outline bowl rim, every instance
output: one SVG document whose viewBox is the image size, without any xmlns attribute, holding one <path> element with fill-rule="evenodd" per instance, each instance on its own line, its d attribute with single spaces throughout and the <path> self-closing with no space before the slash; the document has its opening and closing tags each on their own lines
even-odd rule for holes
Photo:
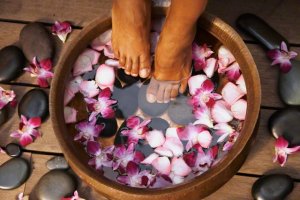
<svg viewBox="0 0 300 200">
<path fill-rule="evenodd" d="M 244 124 L 240 136 L 233 147 L 222 160 L 222 161 L 203 174 L 181 184 L 167 188 L 157 189 L 143 189 L 126 186 L 120 184 L 102 177 L 102 178 L 95 174 L 96 171 L 86 170 L 91 166 L 84 165 L 72 150 L 72 149 L 64 139 L 63 134 L 67 129 L 64 124 L 63 107 L 63 95 L 67 78 L 60 74 L 71 70 L 70 57 L 71 54 L 79 55 L 80 52 L 78 47 L 82 36 L 87 35 L 91 31 L 97 29 L 95 37 L 111 27 L 111 18 L 99 19 L 95 19 L 88 25 L 82 29 L 80 33 L 62 53 L 57 65 L 54 78 L 50 90 L 50 115 L 52 122 L 54 131 L 63 152 L 72 169 L 76 172 L 76 174 L 86 182 L 100 191 L 106 196 L 114 193 L 116 189 L 121 195 L 132 195 L 139 197 L 146 195 L 159 196 L 173 193 L 173 195 L 180 190 L 189 191 L 194 190 L 200 186 L 205 189 L 212 191 L 212 189 L 205 187 L 205 183 L 211 182 L 218 179 L 218 176 L 223 176 L 220 184 L 213 188 L 214 191 L 229 180 L 237 171 L 241 166 L 246 156 L 241 156 L 247 154 L 252 138 L 259 115 L 261 100 L 261 88 L 259 75 L 253 59 L 246 45 L 234 29 L 220 19 L 208 13 L 204 13 L 199 19 L 201 26 L 217 39 L 221 41 L 224 46 L 237 46 L 236 51 L 232 51 L 232 55 L 241 54 L 244 60 L 240 61 L 237 59 L 238 63 L 246 64 L 248 67 L 252 66 L 252 70 L 247 70 L 251 74 L 244 76 L 246 83 L 247 91 L 254 91 L 247 94 L 247 98 L 252 100 L 255 104 L 248 101 L 248 105 L 246 119 Z M 210 32 L 212 25 L 216 29 L 214 33 Z M 228 171 L 228 167 L 234 167 L 233 172 Z M 242 73 L 247 68 L 243 65 L 241 67 Z M 237 167 L 233 166 L 234 163 L 240 165 Z M 258 81 L 253 85 L 248 84 Z M 97 26 L 100 24 L 104 25 L 101 27 Z M 103 189 L 99 190 L 99 186 Z"/>
</svg>

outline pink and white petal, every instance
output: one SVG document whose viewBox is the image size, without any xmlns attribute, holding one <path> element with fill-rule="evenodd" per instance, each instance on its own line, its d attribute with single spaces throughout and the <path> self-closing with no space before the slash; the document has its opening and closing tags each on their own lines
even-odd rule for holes
<svg viewBox="0 0 300 200">
<path fill-rule="evenodd" d="M 231 111 L 233 115 L 236 119 L 243 120 L 245 120 L 247 108 L 247 101 L 243 99 L 240 99 L 231 106 Z"/>
<path fill-rule="evenodd" d="M 292 65 L 290 61 L 288 60 L 281 62 L 280 67 L 281 72 L 286 73 L 290 71 L 292 67 Z"/>
<path fill-rule="evenodd" d="M 103 98 L 103 99 L 107 99 L 109 101 L 110 96 L 111 98 L 112 93 L 110 89 L 109 88 L 105 88 L 99 93 L 98 98 L 98 99 Z"/>
<path fill-rule="evenodd" d="M 230 122 L 233 118 L 233 116 L 231 112 L 227 107 L 225 102 L 221 100 L 217 101 L 216 102 L 212 108 L 211 112 L 212 118 L 216 123 L 225 123 Z"/>
<path fill-rule="evenodd" d="M 92 63 L 89 57 L 85 55 L 80 55 L 75 62 L 74 66 L 73 67 L 73 76 L 78 76 L 86 72 L 91 71 L 93 70 Z"/>
<path fill-rule="evenodd" d="M 241 74 L 239 64 L 236 62 L 234 63 L 228 67 L 227 68 L 225 71 L 227 77 L 229 81 L 236 81 L 239 77 Z"/>
<path fill-rule="evenodd" d="M 276 162 L 277 161 L 280 165 L 282 168 L 284 166 L 287 160 L 287 154 L 276 153 L 276 155 L 273 160 L 273 162 Z"/>
<path fill-rule="evenodd" d="M 291 51 L 289 53 L 290 60 L 291 59 L 295 58 L 298 54 L 297 52 Z"/>
<path fill-rule="evenodd" d="M 171 173 L 170 176 L 171 179 L 173 184 L 179 184 L 183 182 L 184 182 L 184 177 L 176 175 L 173 173 Z"/>
<path fill-rule="evenodd" d="M 146 119 L 148 120 L 144 120 L 140 123 L 139 127 L 144 127 L 148 125 L 151 121 L 151 119 Z"/>
<path fill-rule="evenodd" d="M 161 146 L 162 147 L 158 147 L 154 149 L 154 152 L 162 156 L 171 157 L 173 157 L 173 155 L 172 151 L 168 148 Z"/>
<path fill-rule="evenodd" d="M 146 139 L 151 147 L 154 148 L 155 148 L 164 144 L 165 140 L 165 138 L 163 132 L 158 130 L 152 130 L 154 131 L 150 131 L 146 133 Z"/>
<path fill-rule="evenodd" d="M 28 121 L 28 125 L 29 125 L 34 128 L 36 128 L 40 126 L 41 124 L 41 118 L 39 117 L 33 117 L 34 118 L 30 118 Z"/>
<path fill-rule="evenodd" d="M 155 153 L 153 153 L 151 154 L 142 161 L 140 162 L 143 164 L 150 164 L 156 159 L 160 156 L 159 155 Z"/>
<path fill-rule="evenodd" d="M 134 159 L 133 157 L 134 162 L 139 163 L 145 159 L 145 158 L 144 154 L 140 151 L 135 151 L 134 154 Z"/>
<path fill-rule="evenodd" d="M 133 116 L 129 117 L 126 121 L 126 125 L 127 127 L 132 129 L 139 125 L 140 123 L 140 118 L 136 116 Z"/>
<path fill-rule="evenodd" d="M 11 133 L 10 136 L 11 137 L 16 138 L 20 138 L 22 134 L 21 134 L 17 131 L 15 131 Z"/>
<path fill-rule="evenodd" d="M 171 164 L 169 158 L 165 157 L 158 157 L 157 159 L 153 160 L 152 165 L 157 171 L 158 169 L 158 172 L 163 173 L 161 174 L 169 175 L 171 171 Z"/>
<path fill-rule="evenodd" d="M 280 47 L 281 50 L 287 52 L 288 52 L 288 49 L 286 43 L 283 41 L 282 40 Z"/>
<path fill-rule="evenodd" d="M 246 86 L 244 78 L 245 77 L 241 74 L 239 78 L 237 79 L 236 83 L 240 89 L 244 94 L 247 94 Z"/>
<path fill-rule="evenodd" d="M 200 88 L 201 88 L 202 83 L 206 80 L 207 80 L 207 76 L 205 75 L 194 75 L 196 76 L 191 76 L 188 81 L 189 91 L 189 92 L 191 95 L 195 95 L 197 90 Z"/>
<path fill-rule="evenodd" d="M 66 106 L 64 109 L 64 113 L 65 123 L 73 123 L 77 122 L 77 110 L 74 108 Z"/>
<path fill-rule="evenodd" d="M 87 148 L 87 153 L 94 156 L 97 156 L 101 154 L 101 150 L 100 145 L 98 142 L 94 141 L 88 141 L 87 143 L 86 150 Z"/>
<path fill-rule="evenodd" d="M 185 162 L 183 158 L 181 157 L 178 158 L 174 157 L 173 156 L 171 163 L 171 170 L 174 174 L 179 176 L 184 177 L 190 174 L 192 170 L 191 169 Z"/>
<path fill-rule="evenodd" d="M 41 68 L 46 69 L 44 70 L 50 71 L 52 68 L 53 67 L 51 59 L 47 58 L 49 59 L 45 59 L 41 61 L 40 60 L 40 64 Z"/>
<path fill-rule="evenodd" d="M 123 184 L 127 184 L 126 185 L 130 184 L 130 177 L 128 176 L 118 176 L 117 179 L 117 181 Z"/>
<path fill-rule="evenodd" d="M 93 80 L 89 81 L 82 81 L 80 84 L 79 89 L 80 91 L 84 96 L 85 97 L 91 98 L 94 97 L 99 94 L 99 89 L 95 81 Z"/>
<path fill-rule="evenodd" d="M 223 88 L 221 92 L 222 95 L 224 100 L 231 106 L 232 105 L 238 100 L 242 97 L 244 96 L 244 94 L 234 83 L 230 82 L 228 82 Z"/>
<path fill-rule="evenodd" d="M 79 56 L 85 56 L 89 57 L 92 65 L 93 65 L 97 64 L 100 56 L 100 53 L 92 49 L 87 48 L 87 49 L 83 51 L 83 53 Z"/>
<path fill-rule="evenodd" d="M 287 154 L 291 154 L 296 152 L 300 152 L 300 146 L 296 146 L 294 147 L 286 148 L 286 150 L 285 150 Z"/>
<path fill-rule="evenodd" d="M 185 162 L 189 167 L 194 167 L 195 165 L 196 159 L 197 155 L 196 157 L 196 152 L 194 151 L 190 151 L 192 152 L 185 153 L 183 156 L 183 158 Z"/>
<path fill-rule="evenodd" d="M 208 148 L 210 145 L 212 141 L 212 136 L 209 131 L 201 131 L 203 132 L 199 133 L 197 138 L 200 145 L 204 148 Z"/>
<path fill-rule="evenodd" d="M 225 143 L 222 149 L 222 151 L 227 151 L 231 150 L 234 144 L 235 143 L 229 141 Z"/>
<path fill-rule="evenodd" d="M 129 161 L 126 167 L 126 171 L 128 175 L 128 176 L 132 176 L 138 174 L 139 172 L 139 168 L 138 164 L 134 163 L 136 162 L 130 161 Z"/>
<path fill-rule="evenodd" d="M 211 113 L 209 109 L 205 106 L 198 108 L 194 113 L 195 116 L 197 120 L 194 123 L 194 125 L 204 125 L 210 128 L 214 127 L 213 126 L 213 122 L 211 117 Z"/>
<path fill-rule="evenodd" d="M 277 59 L 281 54 L 280 50 L 278 49 L 275 49 L 268 51 L 267 54 L 268 57 L 273 60 L 277 60 Z M 272 63 L 271 65 L 273 65 Z"/>
<path fill-rule="evenodd" d="M 210 58 L 206 60 L 206 65 L 203 69 L 203 70 L 209 79 L 210 78 L 211 78 L 216 70 L 216 68 L 217 64 L 216 66 L 217 60 L 214 58 Z"/>
<path fill-rule="evenodd" d="M 49 86 L 49 84 L 47 80 L 47 79 L 42 78 L 38 78 L 37 81 L 38 85 L 43 88 L 45 88 Z"/>
<path fill-rule="evenodd" d="M 289 143 L 288 142 L 284 137 L 280 136 L 281 137 L 278 137 L 275 143 L 275 148 L 278 149 L 284 149 L 288 147 Z"/>
<path fill-rule="evenodd" d="M 94 49 L 99 51 L 103 50 L 104 46 L 110 41 L 111 41 L 111 38 L 112 30 L 110 29 L 106 31 L 92 41 L 91 46 Z"/>
<path fill-rule="evenodd" d="M 221 46 L 218 50 L 218 54 L 219 64 L 220 64 L 224 67 L 226 68 L 227 66 L 235 61 L 235 57 L 233 55 L 225 46 Z"/>
<path fill-rule="evenodd" d="M 22 134 L 19 141 L 20 145 L 24 147 L 32 143 L 33 142 L 33 138 L 28 134 Z"/>
<path fill-rule="evenodd" d="M 167 149 L 171 150 L 174 156 L 181 156 L 183 153 L 184 148 L 182 143 L 179 139 L 178 137 L 166 137 L 166 140 L 164 144 L 163 143 L 163 147 L 167 148 Z"/>
</svg>

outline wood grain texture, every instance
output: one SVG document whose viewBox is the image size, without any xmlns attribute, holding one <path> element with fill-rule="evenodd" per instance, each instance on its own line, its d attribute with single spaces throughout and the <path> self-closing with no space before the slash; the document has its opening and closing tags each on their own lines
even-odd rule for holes
<svg viewBox="0 0 300 200">
<path fill-rule="evenodd" d="M 112 0 L 83 0 L 79 1 L 75 0 L 66 1 L 60 0 L 39 0 L 35 1 L 21 0 L 2 0 L 0 4 L 0 19 L 4 19 L 26 21 L 37 21 L 52 23 L 56 20 L 66 20 L 70 21 L 77 26 L 86 26 L 89 22 L 97 17 L 106 17 L 110 16 Z M 292 43 L 300 44 L 300 34 L 299 36 L 300 27 L 298 21 L 300 17 L 300 1 L 296 0 L 290 0 L 286 1 L 280 0 L 249 1 L 231 0 L 210 0 L 206 10 L 219 17 L 232 26 L 235 27 L 235 21 L 239 15 L 248 12 L 255 14 L 261 17 L 288 39 Z M 250 38 L 242 34 L 244 39 L 248 39 Z"/>
<path fill-rule="evenodd" d="M 228 182 L 218 190 L 214 193 L 203 199 L 206 200 L 253 200 L 252 196 L 251 195 L 251 190 L 253 183 L 258 179 L 251 177 L 247 177 L 236 175 Z M 295 183 L 293 192 L 284 200 L 295 200 L 299 199 L 300 193 L 300 185 L 299 183 Z"/>
<path fill-rule="evenodd" d="M 6 199 L 8 200 L 17 199 L 18 194 L 21 194 L 19 193 L 24 192 L 26 183 L 25 183 L 20 186 L 19 187 L 12 190 L 1 190 L 0 188 L 0 199 Z M 7 154 L 0 153 L 0 165 L 1 165 L 12 158 L 7 155 Z M 31 161 L 31 153 L 23 153 L 22 157 L 29 161 L 30 163 Z"/>
<path fill-rule="evenodd" d="M 39 129 L 42 133 L 42 137 L 37 138 L 35 142 L 31 144 L 26 147 L 27 150 L 31 150 L 49 152 L 61 152 L 60 148 L 57 141 L 53 131 L 52 124 L 51 120 L 48 118 L 41 126 Z M 15 141 L 17 141 L 15 139 L 10 137 L 10 133 L 14 132 L 13 131 L 18 129 L 19 123 L 20 121 L 17 110 L 17 106 L 16 108 L 9 108 L 10 112 L 8 121 L 0 127 L 0 146 L 4 146 L 10 142 Z M 0 86 L 4 88 L 5 89 L 10 89 L 14 90 L 17 96 L 18 103 L 21 99 L 25 93 L 34 88 L 32 87 L 22 86 L 10 85 L 6 85 L 0 84 Z M 46 89 L 45 90 L 48 94 L 49 90 Z"/>
</svg>

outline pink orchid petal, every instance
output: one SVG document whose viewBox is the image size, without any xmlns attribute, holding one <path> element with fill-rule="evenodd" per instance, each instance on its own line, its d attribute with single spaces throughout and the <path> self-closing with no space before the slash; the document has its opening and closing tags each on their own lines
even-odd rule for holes
<svg viewBox="0 0 300 200">
<path fill-rule="evenodd" d="M 195 62 L 194 65 L 196 71 L 202 70 L 206 65 L 206 63 L 205 59 L 209 57 L 214 52 L 209 48 L 208 48 L 206 44 L 201 45 L 203 46 L 198 46 L 195 42 L 192 47 L 192 56 Z"/>
<path fill-rule="evenodd" d="M 244 96 L 244 94 L 236 85 L 231 82 L 228 82 L 223 88 L 221 93 L 222 93 L 223 98 L 226 102 L 227 103 L 231 106 L 232 105 L 243 96 Z"/>
<path fill-rule="evenodd" d="M 224 69 L 226 69 L 228 65 L 229 65 L 235 61 L 235 57 L 232 54 L 225 46 L 221 46 L 218 51 L 218 63 L 219 67 L 218 72 L 220 73 L 224 73 Z"/>
<path fill-rule="evenodd" d="M 49 84 L 47 80 L 47 79 L 42 78 L 38 78 L 37 81 L 38 85 L 43 88 L 45 88 L 49 86 Z"/>
<path fill-rule="evenodd" d="M 227 77 L 229 81 L 235 81 L 240 77 L 241 73 L 239 65 L 236 61 L 235 63 L 234 63 L 228 67 L 226 68 L 225 72 Z"/>
<path fill-rule="evenodd" d="M 64 21 L 64 22 L 55 21 L 55 23 L 51 28 L 52 33 L 53 35 L 57 35 L 62 42 L 65 43 L 68 34 L 71 33 L 72 29 L 72 28 L 69 22 Z"/>
<path fill-rule="evenodd" d="M 67 107 L 67 105 L 64 109 L 64 113 L 65 123 L 73 123 L 77 122 L 77 110 L 71 107 Z"/>
<path fill-rule="evenodd" d="M 198 138 L 197 138 L 200 145 L 204 148 L 208 148 L 210 145 L 212 141 L 212 136 L 209 131 L 202 131 L 202 132 L 198 134 Z"/>
<path fill-rule="evenodd" d="M 131 116 L 133 117 L 129 117 L 126 121 L 126 125 L 128 128 L 132 128 L 132 129 L 139 125 L 140 123 L 140 118 L 136 116 Z"/>
<path fill-rule="evenodd" d="M 33 117 L 35 118 L 30 118 L 28 121 L 28 126 L 29 124 L 32 128 L 36 128 L 40 126 L 41 124 L 41 118 L 39 117 Z"/>
<path fill-rule="evenodd" d="M 133 160 L 138 163 L 139 163 L 145 159 L 145 157 L 143 153 L 139 151 L 135 151 L 134 154 L 134 159 Z"/>
<path fill-rule="evenodd" d="M 91 81 L 82 81 L 80 84 L 79 88 L 80 92 L 84 95 L 82 96 L 90 98 L 94 97 L 99 94 L 99 89 L 95 81 L 93 80 Z"/>
<path fill-rule="evenodd" d="M 199 125 L 204 125 L 211 128 L 213 127 L 213 122 L 211 117 L 211 113 L 209 109 L 205 106 L 198 108 L 194 113 L 195 116 L 197 120 L 194 123 L 194 125 L 201 124 Z"/>
<path fill-rule="evenodd" d="M 183 182 L 184 182 L 184 177 L 177 175 L 176 175 L 173 173 L 172 173 L 169 175 L 171 179 L 173 184 L 179 184 Z"/>
<path fill-rule="evenodd" d="M 207 80 L 207 76 L 203 75 L 197 75 L 190 77 L 188 81 L 189 91 L 189 92 L 191 95 L 195 95 L 197 90 L 198 89 L 199 89 L 204 81 Z"/>
<path fill-rule="evenodd" d="M 237 79 L 236 83 L 240 89 L 244 94 L 247 94 L 246 85 L 243 75 L 239 75 L 241 76 Z"/>
<path fill-rule="evenodd" d="M 286 43 L 283 41 L 282 40 L 280 47 L 281 50 L 288 52 L 288 49 Z"/>
<path fill-rule="evenodd" d="M 203 69 L 203 70 L 209 79 L 210 78 L 211 78 L 216 70 L 216 68 L 217 64 L 216 66 L 217 60 L 214 58 L 210 58 L 206 60 L 206 65 Z"/>
<path fill-rule="evenodd" d="M 98 142 L 94 141 L 88 141 L 87 144 L 87 148 L 86 146 L 87 150 L 87 153 L 91 155 L 98 156 L 96 155 L 100 155 L 101 151 L 100 144 Z"/>
<path fill-rule="evenodd" d="M 195 166 L 196 158 L 196 152 L 194 151 L 190 151 L 192 152 L 185 153 L 183 156 L 183 158 L 185 162 L 189 167 L 193 167 Z"/>
<path fill-rule="evenodd" d="M 182 143 L 179 139 L 178 137 L 166 137 L 165 144 L 164 142 L 163 147 L 167 148 L 167 149 L 171 150 L 174 156 L 181 156 L 183 152 L 184 148 Z"/>
<path fill-rule="evenodd" d="M 280 68 L 281 72 L 286 73 L 290 71 L 292 67 L 292 65 L 290 61 L 288 60 L 284 60 L 286 61 L 282 61 L 280 65 Z"/>
<path fill-rule="evenodd" d="M 21 146 L 25 147 L 26 146 L 32 143 L 33 142 L 33 138 L 28 134 L 22 134 L 19 141 Z"/>
<path fill-rule="evenodd" d="M 143 164 L 152 164 L 153 161 L 159 157 L 159 155 L 155 153 L 153 153 L 151 154 L 142 161 L 140 162 Z"/>
<path fill-rule="evenodd" d="M 16 102 L 16 95 L 14 91 L 12 90 L 4 90 L 1 86 L 0 88 L 0 109 L 4 108 L 8 103 L 13 104 L 13 102 Z"/>
<path fill-rule="evenodd" d="M 154 149 L 154 152 L 162 156 L 171 157 L 173 157 L 173 155 L 172 151 L 168 148 L 161 146 L 162 147 L 158 147 Z"/>
<path fill-rule="evenodd" d="M 233 118 L 233 116 L 231 112 L 227 107 L 226 102 L 220 100 L 216 102 L 212 108 L 211 112 L 212 118 L 216 123 L 225 123 L 230 122 Z"/>
<path fill-rule="evenodd" d="M 138 173 L 139 172 L 139 168 L 137 164 L 135 162 L 129 161 L 126 168 L 126 171 L 129 176 L 132 176 Z"/>
<path fill-rule="evenodd" d="M 233 115 L 236 119 L 243 120 L 245 120 L 247 108 L 247 101 L 243 100 L 245 99 L 240 99 L 231 106 L 231 111 Z"/>
<path fill-rule="evenodd" d="M 108 30 L 103 33 L 92 41 L 91 46 L 94 49 L 99 51 L 103 50 L 105 45 L 110 41 L 111 41 L 111 37 L 112 31 L 111 29 L 109 30 Z"/>
<path fill-rule="evenodd" d="M 101 89 L 107 88 L 108 86 L 112 92 L 114 83 L 115 79 L 115 72 L 113 68 L 113 67 L 103 64 L 99 66 L 96 73 L 96 79 L 95 77 L 96 82 Z"/>
<path fill-rule="evenodd" d="M 174 157 L 172 158 L 171 167 L 171 171 L 176 175 L 183 177 L 189 175 L 191 172 L 191 168 L 187 165 L 182 157 L 178 158 Z"/>
<path fill-rule="evenodd" d="M 159 157 L 152 162 L 152 166 L 161 173 L 167 175 L 169 175 L 171 171 L 171 164 L 169 158 L 165 157 Z"/>
<path fill-rule="evenodd" d="M 39 63 L 41 67 L 42 68 L 48 71 L 50 71 L 52 68 L 52 63 L 51 59 L 45 59 L 41 61 L 39 62 L 41 63 Z"/>
<path fill-rule="evenodd" d="M 73 76 L 78 76 L 86 72 L 93 70 L 92 64 L 90 58 L 88 56 L 84 55 L 80 55 L 75 62 L 74 66 L 73 67 Z"/>
<path fill-rule="evenodd" d="M 146 139 L 151 147 L 154 148 L 155 148 L 164 144 L 165 140 L 165 138 L 163 132 L 158 130 L 152 130 L 154 131 L 150 131 L 146 133 Z"/>
</svg>

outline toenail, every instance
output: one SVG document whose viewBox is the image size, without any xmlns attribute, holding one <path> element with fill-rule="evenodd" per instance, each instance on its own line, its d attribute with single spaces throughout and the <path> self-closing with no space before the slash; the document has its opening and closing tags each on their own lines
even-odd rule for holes
<svg viewBox="0 0 300 200">
<path fill-rule="evenodd" d="M 150 69 L 141 69 L 140 71 L 140 75 L 142 78 L 146 78 L 148 76 L 149 70 Z"/>
<path fill-rule="evenodd" d="M 137 77 L 139 75 L 135 74 L 131 74 L 132 76 Z"/>
<path fill-rule="evenodd" d="M 165 103 L 169 103 L 170 100 L 166 100 L 166 101 L 163 102 Z"/>
<path fill-rule="evenodd" d="M 130 72 L 127 72 L 125 69 L 125 73 L 128 75 L 130 75 Z"/>
<path fill-rule="evenodd" d="M 150 103 L 154 103 L 156 101 L 156 97 L 155 96 L 151 94 L 147 94 L 146 97 L 147 97 L 147 101 Z"/>
</svg>

